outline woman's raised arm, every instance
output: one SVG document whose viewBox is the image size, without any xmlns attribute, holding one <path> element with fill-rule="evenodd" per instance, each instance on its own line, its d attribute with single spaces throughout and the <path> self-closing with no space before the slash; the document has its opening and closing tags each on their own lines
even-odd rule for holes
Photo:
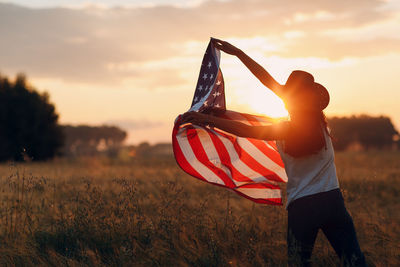
<svg viewBox="0 0 400 267">
<path fill-rule="evenodd" d="M 279 96 L 282 96 L 283 90 L 283 86 L 276 81 L 265 69 L 246 54 L 243 51 L 229 43 L 218 39 L 212 38 L 212 41 L 215 47 L 226 53 L 237 56 L 248 69 L 268 88 L 274 92 Z"/>
</svg>

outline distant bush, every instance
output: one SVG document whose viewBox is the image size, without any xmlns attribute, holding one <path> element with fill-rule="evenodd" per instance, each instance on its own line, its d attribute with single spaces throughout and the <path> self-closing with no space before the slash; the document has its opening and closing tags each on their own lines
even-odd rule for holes
<svg viewBox="0 0 400 267">
<path fill-rule="evenodd" d="M 63 143 L 63 138 L 61 130 L 58 124 L 58 115 L 55 110 L 55 106 L 49 102 L 49 95 L 46 93 L 39 93 L 32 87 L 28 85 L 24 75 L 18 75 L 15 81 L 11 81 L 6 77 L 0 76 L 0 161 L 10 160 L 21 161 L 25 159 L 38 160 L 44 160 L 54 157 Z"/>
<path fill-rule="evenodd" d="M 338 150 L 343 150 L 356 143 L 367 149 L 373 148 L 377 149 L 390 148 L 395 144 L 394 140 L 398 133 L 394 127 L 389 117 L 383 116 L 374 117 L 367 115 L 359 115 L 361 116 L 341 117 L 332 117 L 327 120 L 332 131 L 332 135 L 334 140 L 334 147 Z"/>
<path fill-rule="evenodd" d="M 151 145 L 147 142 L 143 142 L 133 149 L 135 151 L 135 155 L 141 157 L 152 157 L 169 156 L 173 156 L 172 145 L 171 143 L 160 143 L 152 145 Z"/>
<path fill-rule="evenodd" d="M 77 125 L 79 126 L 63 125 L 62 127 L 62 131 L 65 137 L 64 149 L 63 150 L 64 155 L 71 156 L 90 156 L 95 155 L 102 151 L 107 151 L 108 153 L 115 154 L 125 139 L 127 135 L 125 131 L 115 126 L 106 126 L 108 125 L 99 126 Z"/>
</svg>

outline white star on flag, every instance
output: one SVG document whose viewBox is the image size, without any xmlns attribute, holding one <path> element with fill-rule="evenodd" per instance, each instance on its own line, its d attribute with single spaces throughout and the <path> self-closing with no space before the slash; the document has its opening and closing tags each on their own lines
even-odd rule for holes
<svg viewBox="0 0 400 267">
<path fill-rule="evenodd" d="M 208 77 L 207 73 L 204 73 L 203 78 L 204 80 L 207 79 L 207 75 Z"/>
<path fill-rule="evenodd" d="M 215 98 L 221 94 L 222 93 L 220 93 L 217 91 L 213 93 L 214 98 Z"/>
</svg>

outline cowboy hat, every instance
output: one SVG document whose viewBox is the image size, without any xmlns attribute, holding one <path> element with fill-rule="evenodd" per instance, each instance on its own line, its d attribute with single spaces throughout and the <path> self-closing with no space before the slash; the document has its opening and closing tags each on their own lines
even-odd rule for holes
<svg viewBox="0 0 400 267">
<path fill-rule="evenodd" d="M 284 101 L 288 109 L 293 110 L 316 110 L 321 111 L 327 107 L 330 99 L 329 94 L 326 88 L 320 84 L 315 82 L 313 77 L 310 73 L 303 71 L 299 70 L 295 70 L 290 74 L 284 87 L 283 94 Z"/>
</svg>

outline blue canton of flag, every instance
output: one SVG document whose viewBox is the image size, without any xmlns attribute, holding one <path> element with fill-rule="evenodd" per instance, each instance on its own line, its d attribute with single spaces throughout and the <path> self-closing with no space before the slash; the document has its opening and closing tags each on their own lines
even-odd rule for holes
<svg viewBox="0 0 400 267">
<path fill-rule="evenodd" d="M 212 42 L 210 42 L 205 53 L 201 66 L 199 77 L 197 83 L 195 92 L 191 106 L 190 111 L 207 112 L 208 110 L 215 109 L 225 110 L 226 108 L 224 89 L 224 85 L 223 76 L 221 71 L 219 67 L 220 55 L 220 51 L 214 48 Z"/>
</svg>

